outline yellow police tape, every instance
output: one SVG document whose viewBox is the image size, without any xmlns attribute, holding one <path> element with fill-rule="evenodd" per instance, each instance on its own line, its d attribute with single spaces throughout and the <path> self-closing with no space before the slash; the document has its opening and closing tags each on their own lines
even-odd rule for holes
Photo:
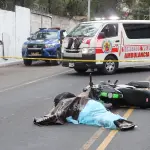
<svg viewBox="0 0 150 150">
<path fill-rule="evenodd" d="M 110 62 L 108 61 L 113 62 L 150 62 L 150 58 L 149 60 L 83 60 L 79 59 L 81 60 L 75 59 L 60 59 L 46 58 L 28 58 L 24 57 L 10 56 L 4 56 L 6 57 L 0 56 L 0 58 L 5 59 L 11 59 L 9 58 L 14 59 L 21 59 L 36 60 L 40 60 L 47 61 L 45 60 L 52 61 L 63 61 L 78 62 Z"/>
</svg>

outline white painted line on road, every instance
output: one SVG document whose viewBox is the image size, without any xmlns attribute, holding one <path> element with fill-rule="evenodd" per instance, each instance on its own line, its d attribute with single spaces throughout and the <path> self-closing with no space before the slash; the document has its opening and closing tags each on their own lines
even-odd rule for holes
<svg viewBox="0 0 150 150">
<path fill-rule="evenodd" d="M 60 75 L 64 73 L 71 72 L 72 70 L 73 69 L 69 70 L 59 73 L 46 77 L 37 79 L 38 80 L 35 80 L 21 84 L 21 85 L 14 86 L 0 91 L 0 93 L 1 93 L 11 90 L 22 87 L 28 85 L 35 83 L 40 81 L 45 80 L 49 78 L 50 78 Z"/>
</svg>

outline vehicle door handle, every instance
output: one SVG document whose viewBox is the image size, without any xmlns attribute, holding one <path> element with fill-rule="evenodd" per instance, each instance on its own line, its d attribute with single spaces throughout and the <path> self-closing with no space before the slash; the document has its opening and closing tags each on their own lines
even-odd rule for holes
<svg viewBox="0 0 150 150">
<path fill-rule="evenodd" d="M 120 42 L 120 40 L 116 40 L 115 42 Z"/>
</svg>

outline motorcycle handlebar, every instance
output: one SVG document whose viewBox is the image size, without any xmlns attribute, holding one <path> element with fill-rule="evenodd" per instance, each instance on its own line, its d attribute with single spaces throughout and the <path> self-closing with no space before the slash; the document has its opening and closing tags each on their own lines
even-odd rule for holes
<svg viewBox="0 0 150 150">
<path fill-rule="evenodd" d="M 90 87 L 91 89 L 96 87 L 93 86 L 95 85 L 92 80 L 92 73 L 90 73 L 89 77 L 90 75 L 90 80 L 88 88 Z M 117 80 L 113 83 L 112 84 L 110 80 L 108 80 L 108 85 L 107 83 L 105 84 L 113 87 L 117 87 L 116 86 L 118 82 L 118 80 Z M 85 89 L 87 89 L 86 87 Z"/>
</svg>

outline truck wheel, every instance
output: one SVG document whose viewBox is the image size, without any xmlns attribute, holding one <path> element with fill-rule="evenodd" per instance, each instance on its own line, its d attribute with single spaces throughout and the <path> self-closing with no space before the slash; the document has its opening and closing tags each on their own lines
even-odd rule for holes
<svg viewBox="0 0 150 150">
<path fill-rule="evenodd" d="M 32 64 L 32 60 L 24 59 L 23 62 L 24 60 L 24 65 L 27 66 L 31 66 Z"/>
<path fill-rule="evenodd" d="M 61 59 L 61 51 L 59 50 L 57 50 L 56 59 Z M 53 61 L 54 65 L 60 65 L 61 63 L 61 61 L 59 60 L 55 60 Z"/>
<path fill-rule="evenodd" d="M 50 60 L 45 60 L 46 65 L 47 64 L 50 64 Z"/>
<path fill-rule="evenodd" d="M 82 68 L 74 68 L 74 70 L 78 73 L 84 73 L 89 69 L 84 68 L 80 69 Z"/>
<path fill-rule="evenodd" d="M 113 62 L 117 59 L 115 57 L 110 55 L 111 56 L 106 57 L 105 62 L 106 60 L 106 62 L 103 63 L 102 72 L 107 75 L 110 75 L 115 73 L 118 67 L 118 62 Z M 107 61 L 108 59 L 109 61 L 107 63 Z"/>
</svg>

